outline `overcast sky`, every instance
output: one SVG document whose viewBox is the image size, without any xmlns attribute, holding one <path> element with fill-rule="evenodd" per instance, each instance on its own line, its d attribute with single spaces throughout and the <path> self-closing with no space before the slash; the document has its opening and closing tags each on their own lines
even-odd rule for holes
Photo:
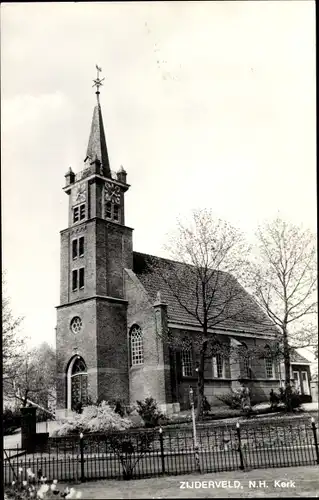
<svg viewBox="0 0 319 500">
<path fill-rule="evenodd" d="M 124 165 L 131 187 L 126 196 L 126 224 L 134 229 L 134 250 L 161 255 L 167 233 L 174 228 L 176 218 L 194 208 L 211 208 L 215 214 L 241 228 L 250 237 L 258 223 L 279 213 L 286 219 L 316 230 L 316 188 L 315 3 L 311 1 L 222 2 L 40 3 L 1 4 L 2 176 L 2 211 L 3 267 L 7 272 L 7 283 L 14 313 L 25 316 L 24 331 L 35 344 L 44 340 L 55 344 L 56 306 L 59 302 L 59 231 L 67 227 L 67 197 L 62 190 L 69 165 L 77 172 L 83 168 L 95 98 L 92 82 L 96 75 L 95 63 L 102 67 L 105 80 L 101 92 L 101 103 L 112 171 Z"/>
</svg>

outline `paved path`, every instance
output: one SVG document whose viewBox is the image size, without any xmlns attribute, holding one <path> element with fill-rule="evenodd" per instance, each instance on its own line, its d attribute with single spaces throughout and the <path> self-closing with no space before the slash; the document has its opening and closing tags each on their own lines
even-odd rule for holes
<svg viewBox="0 0 319 500">
<path fill-rule="evenodd" d="M 305 411 L 319 411 L 319 405 L 318 401 L 316 402 L 308 403 L 304 403 L 302 406 Z"/>
<path fill-rule="evenodd" d="M 81 490 L 83 499 L 132 499 L 147 498 L 151 499 L 176 498 L 235 498 L 290 497 L 319 497 L 319 466 L 280 468 L 260 470 L 223 472 L 200 475 L 190 475 L 163 477 L 139 480 L 123 481 L 108 480 L 83 483 L 75 485 L 76 491 Z"/>
</svg>

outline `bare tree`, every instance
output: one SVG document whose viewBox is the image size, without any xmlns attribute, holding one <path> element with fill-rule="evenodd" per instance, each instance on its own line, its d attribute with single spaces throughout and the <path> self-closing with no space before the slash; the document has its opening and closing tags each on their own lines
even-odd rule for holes
<svg viewBox="0 0 319 500">
<path fill-rule="evenodd" d="M 291 392 L 291 378 L 290 373 L 291 349 L 310 346 L 316 347 L 318 343 L 317 336 L 317 299 L 316 294 L 317 286 L 316 237 L 309 231 L 288 223 L 278 217 L 273 221 L 260 227 L 257 232 L 258 246 L 252 268 L 252 288 L 256 300 L 279 330 L 280 334 L 280 342 L 285 369 L 285 384 L 287 391 L 288 406 Z"/>
<path fill-rule="evenodd" d="M 23 353 L 22 349 L 25 344 L 25 340 L 21 334 L 20 328 L 23 318 L 14 316 L 10 305 L 10 301 L 6 291 L 6 284 L 3 274 L 2 276 L 2 288 L 3 292 L 2 301 L 2 352 L 3 374 L 3 381 L 9 380 L 14 376 L 17 366 L 21 361 Z"/>
<path fill-rule="evenodd" d="M 197 369 L 198 377 L 198 393 L 197 418 L 201 417 L 204 394 L 204 379 L 205 359 L 212 356 L 216 350 L 216 336 L 211 330 L 219 326 L 233 328 L 235 322 L 240 322 L 242 326 L 249 321 L 255 326 L 256 306 L 252 307 L 251 300 L 247 300 L 248 295 L 236 279 L 245 280 L 248 262 L 249 249 L 239 231 L 226 222 L 214 219 L 212 213 L 208 210 L 198 210 L 193 213 L 190 221 L 178 221 L 177 229 L 168 242 L 166 249 L 173 260 L 155 259 L 151 263 L 152 267 L 160 274 L 166 286 L 186 315 L 186 321 L 191 320 L 201 327 L 201 333 L 193 337 L 193 343 L 197 344 L 199 352 L 199 361 Z M 168 331 L 169 343 L 179 344 L 183 342 L 182 338 L 173 338 Z M 224 350 L 226 345 L 219 345 L 219 349 Z M 263 325 L 263 329 L 269 326 L 269 321 Z"/>
<path fill-rule="evenodd" d="M 48 406 L 48 398 L 54 397 L 55 389 L 55 350 L 44 341 L 41 345 L 26 352 L 22 361 L 16 368 L 14 376 L 7 380 L 4 386 L 4 394 L 9 398 L 20 400 L 23 407 L 27 405 L 30 400 L 46 409 Z"/>
</svg>

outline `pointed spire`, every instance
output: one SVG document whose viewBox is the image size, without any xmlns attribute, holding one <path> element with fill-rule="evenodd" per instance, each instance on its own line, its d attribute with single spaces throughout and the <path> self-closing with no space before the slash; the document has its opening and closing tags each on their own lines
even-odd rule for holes
<svg viewBox="0 0 319 500">
<path fill-rule="evenodd" d="M 96 96 L 97 94 L 97 103 L 94 109 L 92 121 L 91 129 L 87 151 L 86 160 L 84 161 L 89 161 L 91 165 L 98 159 L 102 164 L 104 176 L 111 178 L 111 174 L 109 161 L 106 142 L 104 129 L 101 108 L 99 100 L 99 89 L 102 84 L 102 80 L 99 79 L 99 72 L 102 70 L 96 65 L 98 74 L 93 86 L 97 86 Z"/>
</svg>

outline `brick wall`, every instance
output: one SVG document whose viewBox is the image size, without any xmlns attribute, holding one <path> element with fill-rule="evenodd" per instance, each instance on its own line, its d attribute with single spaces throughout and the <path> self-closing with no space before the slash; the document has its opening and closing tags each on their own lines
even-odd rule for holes
<svg viewBox="0 0 319 500">
<path fill-rule="evenodd" d="M 57 409 L 66 408 L 66 389 L 67 379 L 66 374 L 69 361 L 76 353 L 83 357 L 88 370 L 89 395 L 94 399 L 97 397 L 97 379 L 96 368 L 97 364 L 96 347 L 96 300 L 92 299 L 79 302 L 71 305 L 59 307 L 57 311 L 56 347 L 57 357 Z M 70 326 L 71 321 L 74 316 L 79 316 L 82 320 L 82 329 L 79 333 L 75 334 L 71 331 Z"/>
<path fill-rule="evenodd" d="M 159 404 L 166 403 L 166 396 L 163 349 L 161 338 L 156 333 L 155 313 L 153 304 L 151 304 L 144 289 L 135 275 L 132 273 L 126 273 L 125 284 L 126 297 L 128 301 L 128 343 L 130 328 L 135 324 L 139 325 L 143 331 L 144 354 L 144 365 L 130 366 L 129 370 L 130 378 L 130 402 L 143 399 L 150 396 L 154 397 Z"/>
<path fill-rule="evenodd" d="M 98 391 L 99 399 L 123 399 L 127 405 L 129 401 L 128 355 L 127 334 L 127 306 L 126 302 L 97 299 L 97 354 L 98 376 Z"/>
</svg>

